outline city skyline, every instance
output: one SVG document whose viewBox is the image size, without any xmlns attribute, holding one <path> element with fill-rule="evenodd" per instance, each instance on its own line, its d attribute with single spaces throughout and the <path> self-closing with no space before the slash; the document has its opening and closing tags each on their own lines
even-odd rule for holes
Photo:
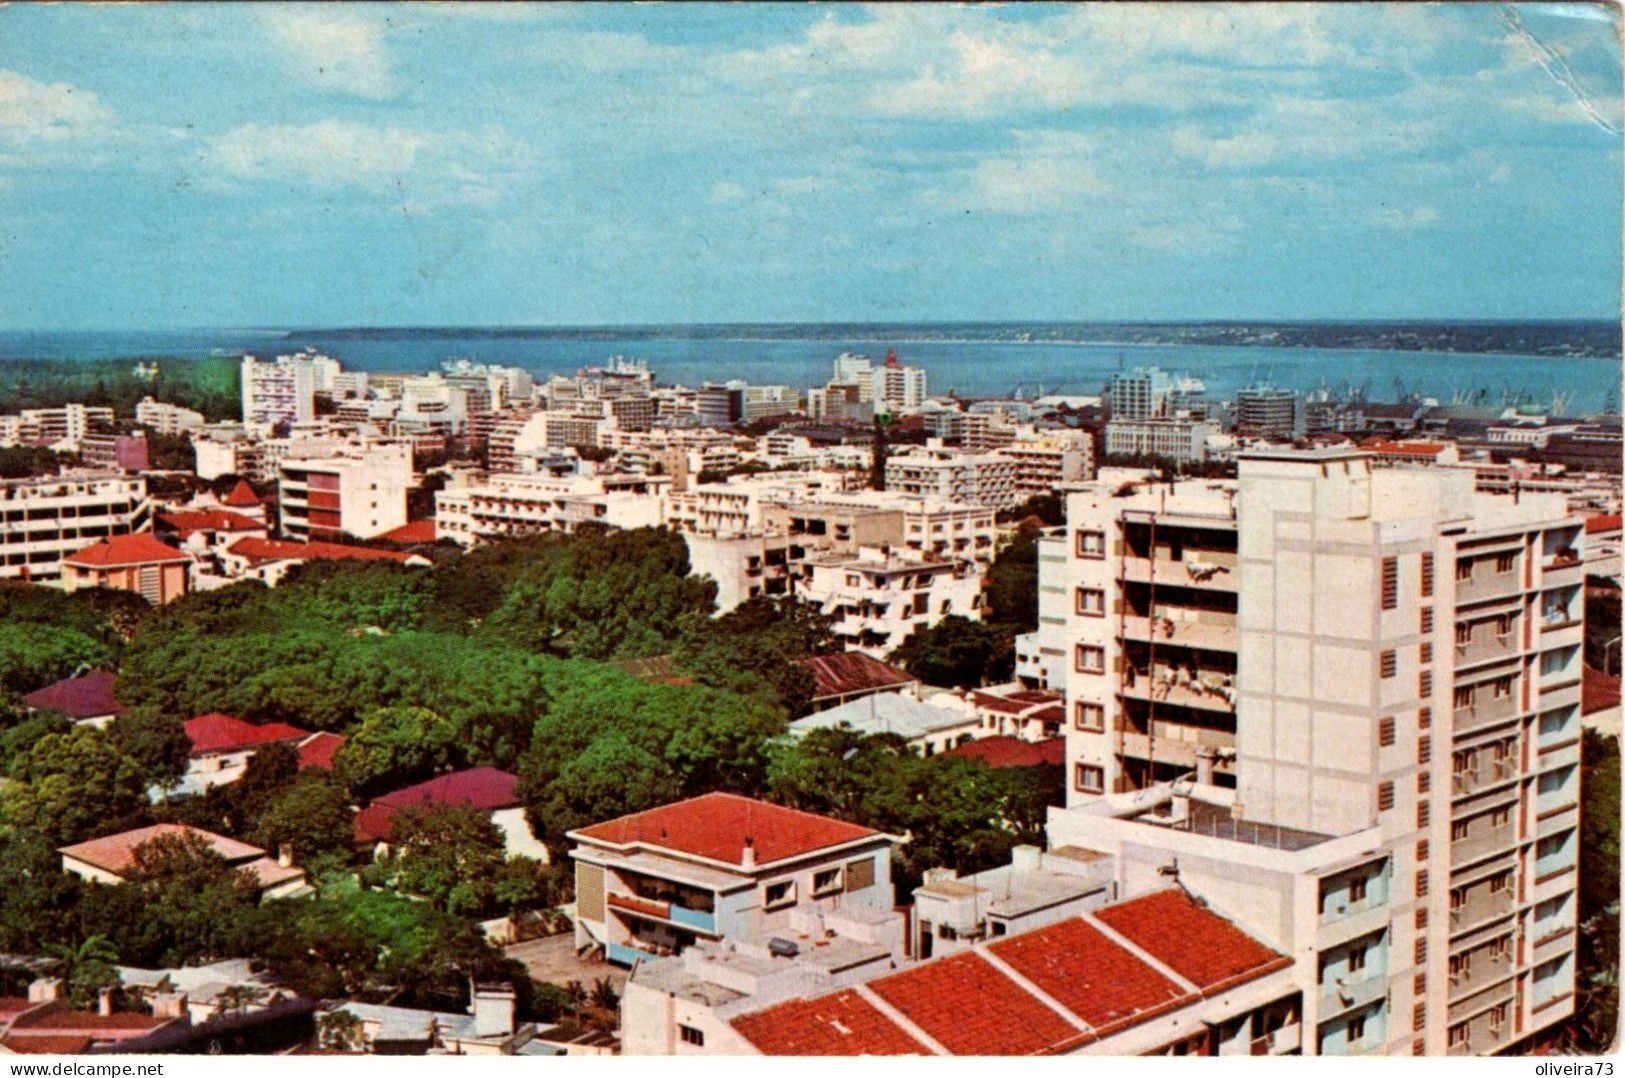
<svg viewBox="0 0 1625 1078">
<path fill-rule="evenodd" d="M 991 9 L 771 5 L 738 7 L 276 6 L 9 7 L 0 56 L 0 196 L 10 226 L 0 261 L 8 328 L 240 325 L 558 325 L 832 321 L 1613 318 L 1619 313 L 1619 54 L 1608 11 L 1581 5 L 1052 7 Z"/>
</svg>

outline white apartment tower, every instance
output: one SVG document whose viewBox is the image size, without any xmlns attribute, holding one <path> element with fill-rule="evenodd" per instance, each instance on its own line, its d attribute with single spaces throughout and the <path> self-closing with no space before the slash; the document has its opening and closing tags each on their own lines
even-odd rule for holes
<svg viewBox="0 0 1625 1078">
<path fill-rule="evenodd" d="M 1068 678 L 1070 807 L 1051 816 L 1051 843 L 1108 844 L 1119 858 L 1119 884 L 1132 891 L 1173 855 L 1186 886 L 1301 959 L 1306 1053 L 1490 1054 L 1572 1013 L 1576 931 L 1583 527 L 1560 496 L 1478 494 L 1470 477 L 1438 469 L 1374 469 L 1371 454 L 1335 449 L 1243 453 L 1230 521 L 1214 508 L 1230 497 L 1231 484 L 1142 485 L 1115 492 L 1095 483 L 1069 494 L 1068 620 L 1078 653 Z M 1215 495 L 1206 511 L 1191 488 Z M 1202 589 L 1199 578 L 1233 584 Z"/>
<path fill-rule="evenodd" d="M 313 356 L 303 354 L 279 356 L 273 361 L 262 361 L 251 355 L 244 355 L 241 365 L 241 384 L 243 424 L 250 432 L 264 434 L 276 425 L 311 421 L 314 417 L 314 396 L 317 380 Z"/>
</svg>

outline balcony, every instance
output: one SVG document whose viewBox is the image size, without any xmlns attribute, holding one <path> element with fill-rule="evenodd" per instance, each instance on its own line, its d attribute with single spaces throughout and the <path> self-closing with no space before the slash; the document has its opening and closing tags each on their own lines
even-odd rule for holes
<svg viewBox="0 0 1625 1078">
<path fill-rule="evenodd" d="M 1575 947 L 1575 927 L 1571 924 L 1548 930 L 1536 929 L 1537 937 L 1533 943 L 1530 963 L 1536 965 L 1544 963 L 1569 952 Z"/>
<path fill-rule="evenodd" d="M 1449 998 L 1458 1001 L 1487 989 L 1510 976 L 1513 968 L 1510 951 L 1500 958 L 1491 958 L 1487 951 L 1481 949 L 1473 954 L 1470 967 L 1449 977 Z"/>
<path fill-rule="evenodd" d="M 1485 860 L 1495 856 L 1512 854 L 1515 842 L 1515 830 L 1509 823 L 1499 828 L 1487 830 L 1452 843 L 1450 863 L 1454 867 Z"/>
<path fill-rule="evenodd" d="M 619 911 L 647 919 L 655 919 L 707 934 L 715 934 L 715 913 L 684 907 L 668 900 L 652 899 L 611 892 L 605 896 L 607 906 Z"/>
<path fill-rule="evenodd" d="M 1453 798 L 1476 794 L 1515 780 L 1518 773 L 1516 759 L 1510 756 L 1499 760 L 1481 760 L 1477 768 L 1453 773 L 1451 779 L 1451 792 Z"/>
<path fill-rule="evenodd" d="M 1521 576 L 1516 565 L 1513 570 L 1502 573 L 1495 572 L 1492 562 L 1481 561 L 1476 565 L 1473 577 L 1468 580 L 1458 580 L 1456 584 L 1456 596 L 1458 604 L 1472 603 L 1515 594 L 1521 590 Z"/>
<path fill-rule="evenodd" d="M 1546 587 L 1555 587 L 1571 584 L 1580 584 L 1584 578 L 1584 565 L 1576 553 L 1571 550 L 1559 552 L 1542 565 L 1541 584 Z"/>
<path fill-rule="evenodd" d="M 1250 1054 L 1256 1056 L 1285 1055 L 1293 1054 L 1301 1049 L 1302 1035 L 1301 1023 L 1295 1023 L 1267 1033 L 1252 1040 Z"/>
<path fill-rule="evenodd" d="M 606 943 L 605 948 L 607 961 L 612 963 L 629 967 L 640 960 L 658 957 L 654 952 L 631 946 L 614 943 Z"/>
<path fill-rule="evenodd" d="M 1387 979 L 1385 975 L 1372 974 L 1355 981 L 1340 984 L 1323 984 L 1318 1015 L 1322 1021 L 1344 1011 L 1362 1007 L 1384 997 L 1387 990 Z"/>
<path fill-rule="evenodd" d="M 1219 671 L 1202 671 L 1193 679 L 1181 672 L 1159 667 L 1154 677 L 1143 670 L 1131 669 L 1119 691 L 1124 698 L 1198 709 L 1233 715 L 1236 709 L 1236 695 L 1233 676 Z"/>
<path fill-rule="evenodd" d="M 1159 723 L 1155 739 L 1143 734 L 1123 733 L 1121 754 L 1127 757 L 1194 769 L 1197 763 L 1197 747 L 1234 748 L 1234 735 L 1226 732 Z M 1234 759 L 1222 759 L 1216 760 L 1216 771 L 1229 774 L 1234 772 Z"/>
<path fill-rule="evenodd" d="M 1152 618 L 1133 616 L 1124 617 L 1122 634 L 1126 640 L 1234 653 L 1237 649 L 1237 633 L 1235 616 L 1204 613 L 1195 620 L 1181 620 L 1164 617 Z"/>
<path fill-rule="evenodd" d="M 1515 685 L 1513 693 L 1499 697 L 1494 696 L 1488 684 L 1482 685 L 1475 703 L 1467 707 L 1454 709 L 1454 731 L 1459 735 L 1510 720 L 1519 713 Z"/>
<path fill-rule="evenodd" d="M 1154 563 L 1149 557 L 1125 556 L 1122 561 L 1124 579 L 1134 582 L 1186 587 L 1234 593 L 1237 589 L 1236 554 L 1227 552 L 1193 551 L 1187 550 L 1182 561 L 1159 556 Z"/>
<path fill-rule="evenodd" d="M 1455 664 L 1460 668 L 1512 657 L 1519 653 L 1519 629 L 1516 622 L 1507 633 L 1498 633 L 1493 622 L 1477 626 L 1467 643 L 1454 644 Z"/>
<path fill-rule="evenodd" d="M 1451 933 L 1459 933 L 1484 923 L 1509 914 L 1513 908 L 1513 889 L 1509 887 L 1503 891 L 1491 894 L 1486 891 L 1474 896 L 1465 904 L 1449 911 Z"/>
</svg>

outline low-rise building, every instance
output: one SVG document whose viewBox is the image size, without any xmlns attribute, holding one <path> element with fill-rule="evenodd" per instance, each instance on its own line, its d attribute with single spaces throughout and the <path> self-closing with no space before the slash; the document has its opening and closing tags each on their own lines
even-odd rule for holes
<svg viewBox="0 0 1625 1078">
<path fill-rule="evenodd" d="M 260 748 L 273 744 L 299 745 L 311 736 L 309 732 L 284 723 L 253 724 L 216 711 L 186 721 L 183 725 L 191 743 L 187 772 L 176 789 L 164 792 L 170 797 L 200 794 L 213 787 L 241 780 L 249 762 Z"/>
<path fill-rule="evenodd" d="M 58 850 L 64 871 L 95 883 L 123 884 L 137 867 L 137 850 L 156 839 L 189 837 L 200 840 L 231 867 L 247 871 L 263 898 L 282 898 L 308 892 L 304 870 L 294 866 L 286 853 L 274 859 L 260 848 L 184 824 L 158 824 L 63 847 Z"/>
<path fill-rule="evenodd" d="M 201 428 L 206 420 L 201 412 L 157 401 L 149 395 L 136 405 L 134 417 L 137 424 L 151 429 L 161 435 L 176 436 Z"/>
<path fill-rule="evenodd" d="M 923 960 L 970 949 L 977 942 L 1016 935 L 1086 914 L 1108 904 L 1115 896 L 1111 859 L 1088 849 L 1068 848 L 1047 852 L 1024 844 L 1013 849 L 1011 863 L 961 878 L 952 868 L 928 869 L 922 885 L 914 890 L 913 954 Z"/>
<path fill-rule="evenodd" d="M 1112 418 L 1106 425 L 1106 453 L 1111 456 L 1161 459 L 1181 464 L 1206 461 L 1208 439 L 1218 431 L 1211 423 L 1181 417 L 1129 419 Z"/>
<path fill-rule="evenodd" d="M 132 434 L 120 434 L 108 432 L 93 432 L 85 434 L 80 442 L 80 453 L 82 462 L 86 467 L 127 472 L 139 472 L 148 470 L 150 466 L 147 438 L 144 431 L 138 431 Z"/>
<path fill-rule="evenodd" d="M 538 1034 L 548 1027 L 517 1021 L 515 991 L 511 985 L 476 984 L 467 1013 L 434 1011 L 390 1005 L 344 1001 L 324 1006 L 321 1017 L 345 1014 L 355 1019 L 359 1027 L 359 1044 L 339 1039 L 334 1031 L 340 1024 L 318 1020 L 320 1050 L 328 1052 L 376 1055 L 554 1056 L 567 1054 L 561 1049 L 537 1042 Z"/>
<path fill-rule="evenodd" d="M 106 588 L 139 594 L 155 606 L 180 598 L 190 591 L 192 556 L 165 544 L 148 532 L 108 538 L 65 557 L 62 562 L 63 587 L 70 592 L 88 588 Z"/>
<path fill-rule="evenodd" d="M 48 685 L 23 697 L 23 703 L 28 712 L 55 711 L 65 713 L 76 722 L 103 728 L 129 709 L 116 698 L 117 674 L 111 671 L 92 670 Z"/>
<path fill-rule="evenodd" d="M 435 493 L 435 535 L 467 547 L 499 539 L 554 532 L 569 533 L 586 523 L 616 528 L 656 527 L 662 520 L 663 492 L 671 485 L 670 477 L 649 475 L 575 475 L 565 476 L 498 474 L 494 475 L 457 475 L 447 487 Z"/>
<path fill-rule="evenodd" d="M 908 550 L 863 547 L 852 557 L 834 556 L 808 559 L 802 566 L 804 574 L 796 589 L 798 596 L 835 619 L 832 629 L 852 647 L 879 657 L 890 653 L 916 629 L 928 627 L 950 614 L 982 620 L 982 570 L 972 562 L 927 557 Z"/>
<path fill-rule="evenodd" d="M 177 543 L 183 551 L 195 557 L 217 554 L 240 538 L 268 539 L 268 526 L 261 520 L 224 509 L 201 509 L 159 512 L 154 523 L 154 533 L 159 538 Z"/>
<path fill-rule="evenodd" d="M 890 869 L 891 850 L 901 839 L 871 829 L 730 794 L 714 793 L 569 832 L 576 869 L 576 945 L 600 948 L 609 961 L 623 965 L 681 951 L 699 941 L 760 938 L 791 930 L 791 914 L 799 907 L 813 907 L 826 914 L 868 908 L 889 915 L 894 898 Z"/>
<path fill-rule="evenodd" d="M 376 797 L 369 806 L 357 814 L 354 823 L 354 839 L 358 848 L 372 851 L 375 856 L 386 856 L 389 850 L 396 817 L 404 811 L 451 807 L 464 808 L 485 814 L 503 835 L 505 852 L 509 856 L 524 856 L 547 863 L 549 853 L 530 828 L 518 790 L 519 780 L 516 775 L 488 767 L 480 767 L 451 773 Z"/>
<path fill-rule="evenodd" d="M 251 538 L 236 539 L 219 554 L 224 575 L 211 582 L 216 586 L 243 579 L 257 579 L 274 588 L 286 573 L 295 566 L 311 560 L 378 560 L 416 567 L 428 567 L 432 562 L 417 554 L 324 542 L 305 543 Z"/>
<path fill-rule="evenodd" d="M 814 687 L 808 706 L 812 712 L 821 711 L 876 693 L 892 691 L 917 691 L 920 681 L 906 672 L 862 652 L 855 651 L 795 660 L 795 664 L 808 670 L 814 678 Z"/>
<path fill-rule="evenodd" d="M 818 729 L 849 729 L 864 735 L 887 734 L 899 737 L 921 755 L 929 757 L 974 740 L 983 730 L 981 718 L 961 698 L 949 693 L 939 693 L 928 701 L 908 692 L 890 692 L 868 695 L 790 722 L 790 735 L 801 738 Z"/>
</svg>

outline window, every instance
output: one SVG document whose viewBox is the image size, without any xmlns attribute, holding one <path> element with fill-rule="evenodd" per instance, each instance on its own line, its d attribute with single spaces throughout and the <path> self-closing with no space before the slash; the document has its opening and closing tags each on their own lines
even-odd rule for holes
<svg viewBox="0 0 1625 1078">
<path fill-rule="evenodd" d="M 1513 680 L 1511 676 L 1498 678 L 1492 683 L 1493 689 L 1493 694 L 1496 699 L 1510 698 L 1512 691 L 1512 684 Z"/>
<path fill-rule="evenodd" d="M 1454 753 L 1452 759 L 1452 774 L 1459 776 L 1477 771 L 1477 750 L 1470 749 Z"/>
<path fill-rule="evenodd" d="M 1075 552 L 1077 557 L 1082 558 L 1103 559 L 1105 555 L 1105 537 L 1103 532 L 1095 531 L 1080 531 L 1076 533 L 1075 544 Z"/>
<path fill-rule="evenodd" d="M 1350 904 L 1365 901 L 1368 891 L 1368 878 L 1363 876 L 1351 879 L 1348 891 Z"/>
<path fill-rule="evenodd" d="M 1473 564 L 1471 559 L 1459 559 L 1456 564 L 1455 577 L 1458 582 L 1470 582 L 1473 577 Z"/>
<path fill-rule="evenodd" d="M 1455 710 L 1462 710 L 1474 707 L 1476 695 L 1475 688 L 1470 686 L 1464 687 L 1458 686 L 1454 691 L 1453 702 Z"/>
<path fill-rule="evenodd" d="M 1471 979 L 1471 952 L 1464 953 L 1449 956 L 1449 974 L 1451 981 L 1455 983 L 1463 979 Z"/>
<path fill-rule="evenodd" d="M 1465 646 L 1470 645 L 1473 631 L 1471 624 L 1464 623 L 1457 623 L 1455 627 L 1455 643 L 1459 646 Z"/>
<path fill-rule="evenodd" d="M 1397 557 L 1384 557 L 1381 563 L 1381 605 L 1383 610 L 1388 610 L 1397 608 L 1398 586 L 1398 572 Z"/>
<path fill-rule="evenodd" d="M 1077 672 L 1098 674 L 1104 672 L 1105 664 L 1103 648 L 1096 646 L 1078 644 L 1075 649 L 1075 668 Z"/>
<path fill-rule="evenodd" d="M 1500 1033 L 1504 1028 L 1508 1018 L 1510 1003 L 1504 1002 L 1492 1008 L 1489 1013 L 1489 1025 L 1492 1033 Z"/>
<path fill-rule="evenodd" d="M 1433 690 L 1433 675 L 1431 671 L 1425 670 L 1419 673 L 1418 680 L 1418 695 L 1423 698 L 1428 698 L 1432 696 Z"/>
<path fill-rule="evenodd" d="M 1103 776 L 1103 769 L 1098 766 L 1089 765 L 1080 763 L 1075 766 L 1075 785 L 1077 790 L 1081 792 L 1096 793 L 1102 792 L 1104 783 Z"/>
<path fill-rule="evenodd" d="M 1429 607 L 1424 607 L 1420 610 L 1419 621 L 1419 631 L 1424 634 L 1432 633 L 1434 629 L 1434 615 L 1433 608 Z"/>
<path fill-rule="evenodd" d="M 1466 1047 L 1468 1043 L 1468 1027 L 1465 1022 L 1448 1028 L 1448 1046 L 1453 1049 Z"/>
<path fill-rule="evenodd" d="M 691 1026 L 680 1024 L 679 1028 L 680 1038 L 683 1043 L 699 1047 L 703 1047 L 705 1043 L 705 1036 L 703 1031 Z"/>
<path fill-rule="evenodd" d="M 1431 758 L 1431 737 L 1424 736 L 1419 738 L 1417 744 L 1417 763 L 1424 765 L 1430 762 Z"/>
<path fill-rule="evenodd" d="M 1500 894 L 1510 890 L 1512 877 L 1510 872 L 1505 872 L 1496 875 L 1489 880 L 1489 893 L 1494 894 Z"/>
<path fill-rule="evenodd" d="M 1494 810 L 1490 814 L 1490 825 L 1492 829 L 1503 829 L 1510 825 L 1511 817 L 1511 809 L 1508 805 Z"/>
<path fill-rule="evenodd" d="M 1431 642 L 1422 642 L 1419 647 L 1419 661 L 1423 664 L 1430 664 L 1433 660 L 1433 650 Z"/>
<path fill-rule="evenodd" d="M 863 890 L 874 886 L 876 871 L 876 859 L 872 857 L 848 862 L 845 867 L 844 886 L 847 893 Z"/>
<path fill-rule="evenodd" d="M 1350 1018 L 1347 1026 L 1349 1043 L 1362 1042 L 1365 1036 L 1365 1016 Z"/>
<path fill-rule="evenodd" d="M 1427 939 L 1424 935 L 1416 939 L 1414 946 L 1414 964 L 1419 965 L 1425 965 L 1427 961 L 1428 950 L 1427 947 Z"/>
<path fill-rule="evenodd" d="M 1432 716 L 1430 707 L 1424 707 L 1419 709 L 1418 716 L 1418 730 L 1427 730 L 1431 728 L 1431 722 Z"/>
<path fill-rule="evenodd" d="M 1390 782 L 1379 783 L 1377 803 L 1379 811 L 1391 810 L 1395 804 L 1395 797 L 1394 784 Z"/>
<path fill-rule="evenodd" d="M 1428 894 L 1430 885 L 1430 878 L 1427 870 L 1421 870 L 1417 872 L 1415 882 L 1415 895 L 1419 898 L 1424 897 Z"/>
<path fill-rule="evenodd" d="M 1410 1054 L 1414 1057 L 1423 1057 L 1426 1053 L 1424 1040 L 1418 1038 L 1412 1042 Z M 1425 1026 L 1425 1007 L 1419 1003 L 1417 1007 L 1421 1012 L 1419 1017 L 1413 1014 L 1413 1021 L 1421 1021 Z M 1420 1032 L 1423 1027 L 1418 1025 L 1415 1030 Z"/>
<path fill-rule="evenodd" d="M 1414 975 L 1413 980 L 1413 994 L 1419 996 L 1425 995 L 1427 985 L 1425 972 L 1421 972 Z"/>
<path fill-rule="evenodd" d="M 1395 719 L 1390 716 L 1379 720 L 1379 744 L 1384 747 L 1394 745 L 1396 735 L 1396 726 Z"/>
<path fill-rule="evenodd" d="M 1428 928 L 1428 910 L 1424 907 L 1415 910 L 1415 926 L 1418 931 Z"/>
<path fill-rule="evenodd" d="M 1497 616 L 1495 620 L 1496 628 L 1496 632 L 1498 636 L 1506 636 L 1511 633 L 1513 624 L 1513 615 L 1509 613 L 1504 613 Z"/>
<path fill-rule="evenodd" d="M 1075 612 L 1081 616 L 1104 617 L 1104 590 L 1087 588 L 1078 588 L 1075 592 Z"/>
<path fill-rule="evenodd" d="M 1452 913 L 1456 912 L 1466 904 L 1466 892 L 1464 888 L 1453 888 L 1449 894 L 1449 907 Z"/>
<path fill-rule="evenodd" d="M 1420 800 L 1417 805 L 1417 827 L 1420 829 L 1428 827 L 1430 823 L 1431 815 L 1429 802 L 1425 800 Z"/>
<path fill-rule="evenodd" d="M 796 899 L 795 881 L 787 880 L 768 884 L 764 889 L 764 904 L 765 908 L 771 909 L 794 903 Z"/>
<path fill-rule="evenodd" d="M 813 893 L 819 896 L 840 891 L 842 887 L 842 872 L 840 867 L 817 871 L 813 877 Z"/>
<path fill-rule="evenodd" d="M 1095 731 L 1102 731 L 1104 726 L 1103 709 L 1101 704 L 1078 702 L 1075 706 L 1075 726 L 1078 730 Z"/>
<path fill-rule="evenodd" d="M 1351 947 L 1348 953 L 1348 972 L 1353 973 L 1364 971 L 1366 964 L 1367 949 L 1363 946 Z"/>
<path fill-rule="evenodd" d="M 1503 552 L 1496 555 L 1496 574 L 1502 574 L 1509 573 L 1514 570 L 1516 559 L 1516 554 L 1512 552 Z"/>
<path fill-rule="evenodd" d="M 1380 676 L 1385 679 L 1396 676 L 1397 670 L 1397 659 L 1396 650 L 1388 649 L 1380 652 Z"/>
<path fill-rule="evenodd" d="M 1418 862 L 1424 862 L 1428 860 L 1430 849 L 1429 841 L 1424 839 L 1417 842 L 1416 845 L 1415 855 Z"/>
<path fill-rule="evenodd" d="M 1431 787 L 1431 772 L 1427 771 L 1418 772 L 1417 779 L 1417 790 L 1418 794 L 1425 794 L 1429 792 Z"/>
<path fill-rule="evenodd" d="M 1457 842 L 1467 839 L 1469 832 L 1469 826 L 1468 821 L 1462 820 L 1452 821 L 1451 828 L 1451 842 Z"/>
<path fill-rule="evenodd" d="M 1420 594 L 1424 597 L 1432 597 L 1434 584 L 1434 555 L 1430 552 L 1423 552 L 1420 558 Z"/>
</svg>

